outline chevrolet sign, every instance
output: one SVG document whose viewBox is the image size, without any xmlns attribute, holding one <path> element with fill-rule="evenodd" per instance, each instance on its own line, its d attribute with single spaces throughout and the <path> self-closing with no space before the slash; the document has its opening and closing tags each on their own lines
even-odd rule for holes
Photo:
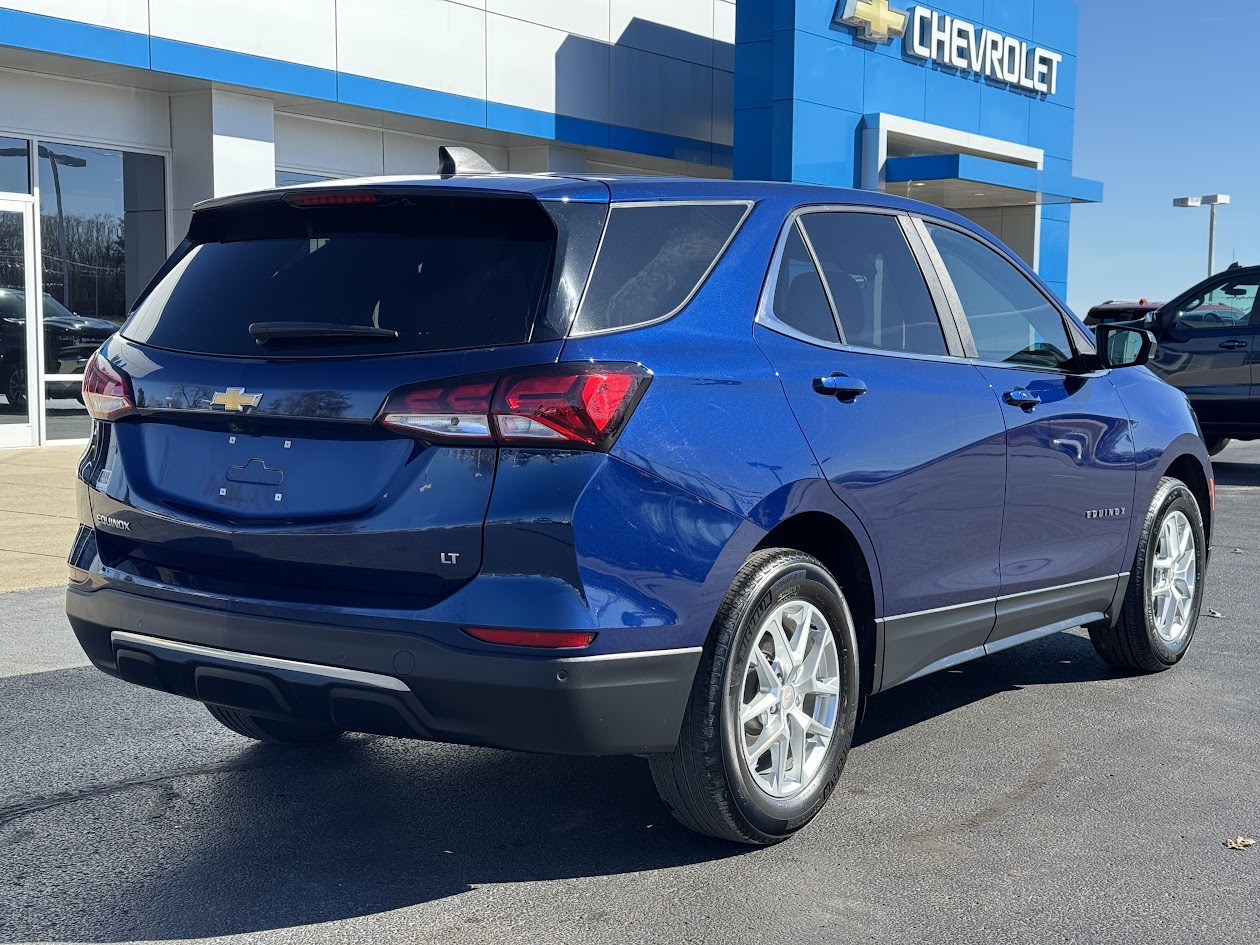
<svg viewBox="0 0 1260 945">
<path fill-rule="evenodd" d="M 860 29 L 860 38 L 873 43 L 888 43 L 902 37 L 905 52 L 914 57 L 937 62 L 944 66 L 1028 91 L 1049 96 L 1056 94 L 1063 55 L 1028 43 L 987 28 L 979 28 L 967 21 L 920 6 L 904 11 L 892 7 L 888 0 L 844 0 L 837 6 L 836 21 Z"/>
</svg>

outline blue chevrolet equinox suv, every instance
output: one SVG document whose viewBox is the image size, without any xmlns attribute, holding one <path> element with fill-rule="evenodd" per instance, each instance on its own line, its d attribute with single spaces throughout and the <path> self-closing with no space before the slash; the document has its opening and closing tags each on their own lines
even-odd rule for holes
<svg viewBox="0 0 1260 945">
<path fill-rule="evenodd" d="M 1091 334 L 1010 251 L 957 215 L 892 196 L 803 185 L 636 177 L 469 175 L 456 169 L 435 177 L 326 183 L 217 199 L 197 206 L 186 238 L 86 370 L 84 390 L 95 428 L 78 472 L 79 531 L 70 556 L 69 623 L 95 666 L 126 681 L 197 700 L 233 732 L 266 741 L 312 746 L 359 732 L 540 752 L 646 756 L 663 801 L 686 827 L 746 844 L 773 844 L 810 822 L 834 790 L 868 695 L 1057 631 L 1086 626 L 1101 659 L 1127 673 L 1164 671 L 1183 658 L 1194 634 L 1204 587 L 1213 500 L 1212 465 L 1185 396 L 1149 373 L 1150 334 L 1127 326 Z"/>
</svg>

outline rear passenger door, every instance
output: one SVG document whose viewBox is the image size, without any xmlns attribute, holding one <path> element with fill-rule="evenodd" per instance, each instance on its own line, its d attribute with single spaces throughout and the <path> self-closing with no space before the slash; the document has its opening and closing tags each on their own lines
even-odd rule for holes
<svg viewBox="0 0 1260 945">
<path fill-rule="evenodd" d="M 799 214 L 784 231 L 755 327 L 757 340 L 778 373 L 795 414 L 833 490 L 863 522 L 876 551 L 883 589 L 885 688 L 982 645 L 992 629 L 1000 580 L 999 553 L 1006 468 L 1005 429 L 1000 408 L 976 367 L 963 359 L 959 336 L 951 321 L 943 324 L 909 241 L 919 239 L 907 220 L 890 213 L 820 210 Z"/>
<path fill-rule="evenodd" d="M 1111 603 L 1119 585 L 1117 575 L 1127 569 L 1130 520 L 1146 511 L 1133 508 L 1136 471 L 1129 416 L 1107 373 L 1090 360 L 1084 333 L 1070 328 L 1058 306 L 1026 275 L 994 247 L 957 228 L 928 221 L 923 229 L 942 266 L 966 345 L 1000 403 L 1008 432 L 1005 511 L 1001 547 L 1001 590 L 992 642 L 1018 642 L 1020 637 L 1100 619 Z"/>
</svg>

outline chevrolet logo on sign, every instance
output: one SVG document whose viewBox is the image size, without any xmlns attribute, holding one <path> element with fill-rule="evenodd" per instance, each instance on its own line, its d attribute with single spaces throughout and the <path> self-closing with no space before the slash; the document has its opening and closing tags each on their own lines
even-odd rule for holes
<svg viewBox="0 0 1260 945">
<path fill-rule="evenodd" d="M 221 406 L 227 411 L 236 412 L 243 412 L 245 408 L 255 408 L 262 399 L 262 394 L 246 394 L 245 389 L 240 387 L 230 387 L 224 392 L 216 392 L 211 400 L 212 405 Z"/>
<path fill-rule="evenodd" d="M 859 28 L 863 31 L 860 38 L 873 43 L 889 43 L 894 39 L 905 35 L 908 16 L 906 12 L 892 8 L 887 0 L 841 0 L 837 10 L 836 20 L 845 24 Z"/>
</svg>

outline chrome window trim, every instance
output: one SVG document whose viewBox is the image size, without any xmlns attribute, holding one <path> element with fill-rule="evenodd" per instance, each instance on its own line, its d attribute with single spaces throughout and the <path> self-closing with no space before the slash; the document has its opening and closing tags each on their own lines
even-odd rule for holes
<svg viewBox="0 0 1260 945">
<path fill-rule="evenodd" d="M 975 363 L 975 359 L 953 354 L 937 355 L 855 345 L 843 341 L 844 335 L 830 290 L 815 251 L 800 219 L 808 214 L 845 212 L 895 217 L 899 222 L 908 215 L 900 209 L 846 204 L 820 204 L 795 208 L 787 217 L 778 236 L 767 276 L 759 299 L 754 323 L 780 334 L 825 349 L 937 362 Z M 777 287 L 782 260 L 792 228 L 797 226 L 817 268 L 841 339 L 839 343 L 826 341 L 806 334 L 779 320 L 773 312 L 773 300 Z M 932 302 L 948 351 L 952 335 L 942 319 L 946 316 L 952 317 L 952 312 L 942 312 L 927 273 L 923 271 L 916 249 L 902 228 L 902 234 L 912 258 L 918 267 Z"/>
<path fill-rule="evenodd" d="M 565 339 L 587 338 L 633 330 L 658 324 L 673 318 L 690 304 L 703 287 L 719 264 L 747 221 L 756 203 L 754 199 L 707 199 L 703 200 L 682 199 L 678 200 L 658 200 L 611 202 L 593 262 Z M 591 284 L 599 267 L 607 234 L 615 211 L 619 209 L 631 209 L 663 206 L 743 206 L 745 211 L 716 255 L 685 299 L 671 311 L 664 315 L 648 320 L 615 327 L 579 332 L 572 329 L 580 322 Z"/>
<path fill-rule="evenodd" d="M 369 672 L 224 649 L 172 640 L 141 634 L 114 630 L 111 634 L 111 644 L 133 644 L 217 659 L 238 664 L 298 673 L 394 691 L 409 692 L 410 688 L 401 680 L 391 676 Z"/>
</svg>

